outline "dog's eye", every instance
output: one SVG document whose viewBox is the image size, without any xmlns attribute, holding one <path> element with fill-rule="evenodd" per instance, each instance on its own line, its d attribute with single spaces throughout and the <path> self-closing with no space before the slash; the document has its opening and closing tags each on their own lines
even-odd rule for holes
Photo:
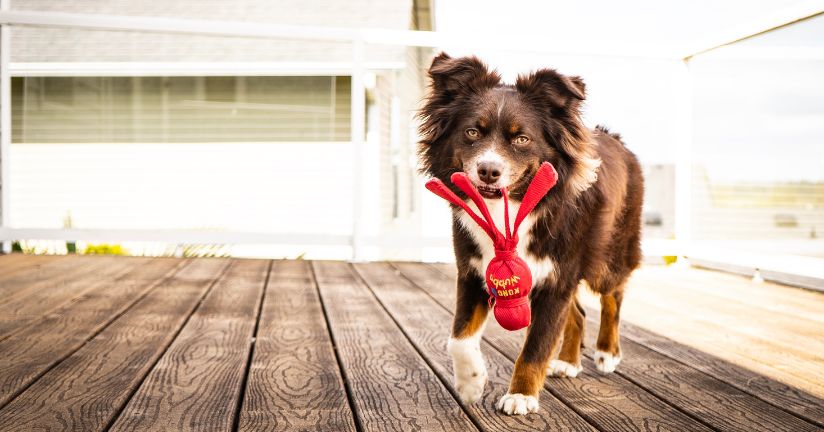
<svg viewBox="0 0 824 432">
<path fill-rule="evenodd" d="M 470 128 L 465 131 L 466 136 L 472 139 L 475 139 L 480 137 L 480 131 L 474 128 Z"/>
<path fill-rule="evenodd" d="M 516 137 L 514 137 L 516 138 L 512 141 L 516 144 L 522 145 L 528 143 L 530 140 L 530 138 L 525 135 L 520 135 Z"/>
</svg>

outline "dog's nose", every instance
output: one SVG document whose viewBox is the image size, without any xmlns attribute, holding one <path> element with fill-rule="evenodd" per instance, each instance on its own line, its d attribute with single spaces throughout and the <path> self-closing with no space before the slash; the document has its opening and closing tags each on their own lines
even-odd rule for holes
<svg viewBox="0 0 824 432">
<path fill-rule="evenodd" d="M 481 180 L 486 183 L 489 184 L 495 183 L 500 178 L 502 170 L 502 164 L 498 162 L 491 162 L 487 161 L 485 162 L 480 162 L 477 167 L 477 172 Z"/>
</svg>

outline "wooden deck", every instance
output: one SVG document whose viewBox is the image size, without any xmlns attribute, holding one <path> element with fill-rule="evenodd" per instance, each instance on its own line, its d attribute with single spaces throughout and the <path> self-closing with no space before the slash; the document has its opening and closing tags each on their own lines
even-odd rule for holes
<svg viewBox="0 0 824 432">
<path fill-rule="evenodd" d="M 623 361 L 614 375 L 598 376 L 591 360 L 598 315 L 593 298 L 583 294 L 588 310 L 584 372 L 576 379 L 548 378 L 542 392 L 540 413 L 510 418 L 494 411 L 494 402 L 504 393 L 523 335 L 489 324 L 482 346 L 489 368 L 489 382 L 480 403 L 464 407 L 457 399 L 451 381 L 451 363 L 445 348 L 452 313 L 454 269 L 449 266 L 414 263 L 349 264 L 340 262 L 100 257 L 43 257 L 0 255 L 0 431 L 64 430 L 250 431 L 255 430 L 379 431 L 558 430 L 808 431 L 824 427 L 824 298 L 822 294 L 768 284 L 756 285 L 741 277 L 694 269 L 644 268 L 636 272 L 625 301 L 622 330 Z"/>
</svg>

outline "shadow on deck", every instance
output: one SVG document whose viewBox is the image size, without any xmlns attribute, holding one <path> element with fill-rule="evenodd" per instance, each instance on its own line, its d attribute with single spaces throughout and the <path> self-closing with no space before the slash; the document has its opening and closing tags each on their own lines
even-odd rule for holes
<svg viewBox="0 0 824 432">
<path fill-rule="evenodd" d="M 510 418 L 494 411 L 494 404 L 505 391 L 524 332 L 507 332 L 491 322 L 481 345 L 489 368 L 489 382 L 479 403 L 462 406 L 452 386 L 451 363 L 446 350 L 454 299 L 452 266 L 415 263 L 349 263 L 265 260 L 90 257 L 41 257 L 0 255 L 0 430 L 196 430 L 436 431 L 441 430 L 700 430 L 781 431 L 821 430 L 824 423 L 824 369 L 822 332 L 824 295 L 771 285 L 750 286 L 743 278 L 705 271 L 646 268 L 637 271 L 628 290 L 622 327 L 623 361 L 614 375 L 597 375 L 592 359 L 598 312 L 588 306 L 584 371 L 577 379 L 548 378 L 542 391 L 540 413 Z M 584 304 L 597 304 L 584 295 Z"/>
</svg>

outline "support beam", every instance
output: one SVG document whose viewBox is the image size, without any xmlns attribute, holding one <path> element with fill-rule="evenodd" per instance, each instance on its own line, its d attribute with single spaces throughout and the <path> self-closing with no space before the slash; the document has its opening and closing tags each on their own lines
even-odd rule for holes
<svg viewBox="0 0 824 432">
<path fill-rule="evenodd" d="M 678 111 L 679 125 L 676 144 L 675 190 L 675 234 L 679 256 L 687 256 L 691 239 L 692 201 L 692 184 L 693 156 L 692 152 L 693 142 L 693 91 L 692 78 L 688 61 L 684 61 L 679 76 Z"/>
<path fill-rule="evenodd" d="M 352 252 L 352 260 L 357 261 L 363 260 L 363 240 L 364 232 L 363 219 L 364 191 L 366 186 L 364 181 L 365 133 L 365 117 L 366 101 L 364 77 L 365 73 L 365 43 L 361 40 L 354 40 L 352 47 L 351 98 L 351 122 L 350 131 L 352 144 L 354 149 L 353 156 L 353 203 Z"/>
<path fill-rule="evenodd" d="M 0 25 L 0 229 L 9 226 L 10 198 L 10 155 L 11 133 L 11 77 L 10 73 L 11 25 Z M 9 253 L 11 249 L 11 242 L 5 241 L 0 241 L 0 253 Z M 0 12 L 9 10 L 9 0 L 0 0 Z"/>
</svg>

